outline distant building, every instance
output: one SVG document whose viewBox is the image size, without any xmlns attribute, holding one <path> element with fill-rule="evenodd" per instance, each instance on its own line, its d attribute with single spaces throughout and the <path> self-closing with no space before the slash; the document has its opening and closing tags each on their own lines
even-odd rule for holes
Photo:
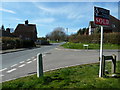
<svg viewBox="0 0 120 90">
<path fill-rule="evenodd" d="M 14 32 L 14 35 L 22 39 L 27 40 L 31 40 L 36 41 L 37 37 L 37 32 L 36 25 L 34 24 L 29 24 L 28 19 L 27 21 L 26 19 L 25 24 L 18 24 Z"/>
<path fill-rule="evenodd" d="M 94 21 L 90 21 L 89 24 L 89 28 L 88 26 L 89 30 L 89 35 L 93 34 L 96 27 Z"/>
<path fill-rule="evenodd" d="M 105 27 L 104 28 L 104 32 L 107 33 L 116 32 L 120 32 L 120 20 L 116 18 L 111 15 L 110 16 L 110 20 L 109 18 L 110 22 L 110 25 Z M 90 21 L 89 24 L 89 35 L 93 34 L 99 27 L 98 25 L 95 25 L 94 21 Z"/>
<path fill-rule="evenodd" d="M 10 32 L 10 28 L 7 28 L 6 31 L 3 25 L 2 26 L 0 29 L 0 37 L 16 37 Z"/>
</svg>

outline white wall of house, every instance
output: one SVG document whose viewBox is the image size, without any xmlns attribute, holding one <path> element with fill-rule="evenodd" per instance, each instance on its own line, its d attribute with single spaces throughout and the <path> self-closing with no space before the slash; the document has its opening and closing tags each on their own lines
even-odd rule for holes
<svg viewBox="0 0 120 90">
<path fill-rule="evenodd" d="M 89 35 L 92 35 L 94 32 L 95 28 L 92 28 L 90 24 L 89 27 Z"/>
<path fill-rule="evenodd" d="M 89 25 L 89 35 L 91 35 L 91 25 Z"/>
</svg>

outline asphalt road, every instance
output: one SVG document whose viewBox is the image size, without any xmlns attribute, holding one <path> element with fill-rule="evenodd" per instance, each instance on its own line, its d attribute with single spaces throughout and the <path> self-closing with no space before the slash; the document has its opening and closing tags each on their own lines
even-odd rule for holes
<svg viewBox="0 0 120 90">
<path fill-rule="evenodd" d="M 2 64 L 1 62 L 0 66 L 2 66 L 2 69 L 10 67 L 10 66 L 15 64 L 29 59 L 29 58 L 33 58 L 34 57 L 39 53 L 43 53 L 48 51 L 49 50 L 54 48 L 60 44 L 52 44 L 54 45 L 42 46 L 40 47 L 42 48 L 38 48 L 30 49 L 22 51 L 14 52 L 10 53 L 2 54 Z"/>
<path fill-rule="evenodd" d="M 53 49 L 45 50 L 48 52 L 45 52 L 41 55 L 43 55 L 43 66 L 44 72 L 47 71 L 65 67 L 78 65 L 92 63 L 99 62 L 99 51 L 97 50 L 76 50 L 64 49 L 58 48 L 60 47 L 54 48 L 58 45 L 54 45 L 56 46 L 51 48 Z M 30 55 L 27 60 L 21 61 L 8 67 L 9 68 L 5 68 L 0 71 L 1 72 L 0 76 L 2 80 L 1 80 L 2 82 L 7 81 L 18 78 L 29 75 L 37 73 L 36 72 L 37 62 L 36 62 L 37 60 L 35 56 L 33 55 L 35 57 L 33 57 Z M 114 50 L 114 51 L 107 50 L 109 51 L 104 51 L 104 55 L 110 55 L 114 54 L 118 56 L 118 54 L 118 52 Z M 118 59 L 118 58 L 117 56 L 117 61 Z"/>
</svg>

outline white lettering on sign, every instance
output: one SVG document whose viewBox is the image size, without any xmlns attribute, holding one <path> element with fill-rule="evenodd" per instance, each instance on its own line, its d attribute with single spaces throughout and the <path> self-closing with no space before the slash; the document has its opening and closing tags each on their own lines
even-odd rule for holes
<svg viewBox="0 0 120 90">
<path fill-rule="evenodd" d="M 96 24 L 105 25 L 109 25 L 109 20 L 101 18 L 95 18 L 95 22 Z"/>
<path fill-rule="evenodd" d="M 111 25 L 109 23 L 109 19 L 110 11 L 106 9 L 98 7 L 94 7 L 94 18 L 95 24 L 100 25 L 107 25 L 105 26 Z"/>
</svg>

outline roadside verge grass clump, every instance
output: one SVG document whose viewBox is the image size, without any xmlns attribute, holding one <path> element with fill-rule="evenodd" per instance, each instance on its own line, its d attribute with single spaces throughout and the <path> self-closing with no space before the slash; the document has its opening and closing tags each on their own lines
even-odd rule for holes
<svg viewBox="0 0 120 90">
<path fill-rule="evenodd" d="M 82 45 L 86 44 L 89 45 L 88 48 L 89 49 L 100 49 L 100 44 L 90 43 L 76 43 L 68 42 L 62 45 L 61 46 L 65 48 L 72 49 L 85 49 L 87 48 Z M 120 46 L 120 45 L 114 44 L 103 44 L 103 49 L 118 49 Z"/>
<path fill-rule="evenodd" d="M 108 77 L 110 73 L 110 71 L 108 75 L 107 73 L 105 78 L 100 78 L 98 77 L 99 69 L 99 63 L 89 64 L 82 65 L 70 67 L 47 72 L 45 72 L 43 77 L 39 78 L 37 78 L 36 74 L 34 75 L 29 76 L 21 78 L 15 80 L 9 81 L 2 83 L 2 88 L 5 89 L 10 89 L 15 88 L 20 89 L 25 88 L 29 89 L 40 88 L 108 88 L 112 89 L 115 88 L 119 88 L 120 90 L 119 80 L 120 82 L 120 70 L 119 65 L 120 67 L 120 61 L 117 61 L 117 65 L 116 74 L 119 76 L 117 77 Z M 109 72 L 111 68 L 111 62 L 106 62 L 106 70 L 107 68 Z"/>
</svg>

